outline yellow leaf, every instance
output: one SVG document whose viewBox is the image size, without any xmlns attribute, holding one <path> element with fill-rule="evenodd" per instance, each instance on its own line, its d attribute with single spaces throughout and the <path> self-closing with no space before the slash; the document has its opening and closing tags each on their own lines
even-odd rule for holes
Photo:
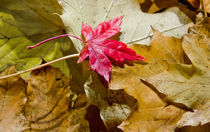
<svg viewBox="0 0 210 132">
<path fill-rule="evenodd" d="M 154 36 L 151 42 L 151 46 L 134 45 L 130 46 L 133 49 L 139 54 L 140 54 L 148 59 L 147 64 L 134 64 L 133 66 L 129 66 L 125 65 L 124 68 L 114 67 L 113 69 L 111 82 L 109 86 L 110 88 L 115 90 L 118 89 L 123 89 L 130 95 L 137 99 L 138 103 L 137 108 L 133 110 L 133 111 L 127 120 L 123 122 L 120 126 L 124 131 L 145 131 L 149 132 L 158 131 L 162 132 L 163 131 L 171 131 L 175 129 L 177 121 L 180 119 L 184 111 L 176 107 L 171 105 L 167 106 L 167 104 L 163 101 L 161 99 L 152 89 L 141 82 L 141 79 L 147 77 L 160 73 L 168 68 L 168 62 L 179 63 L 184 63 L 183 56 L 183 51 L 181 45 L 181 40 L 173 37 L 166 37 L 156 30 L 154 30 Z"/>
<path fill-rule="evenodd" d="M 24 81 L 24 80 L 19 77 L 21 76 L 16 76 L 18 77 L 13 77 L 5 79 L 1 79 L 0 82 L 0 131 L 4 132 L 23 131 L 23 130 L 28 128 L 29 127 L 29 123 L 24 117 L 23 108 L 24 110 L 24 105 L 26 102 L 26 100 L 27 98 L 25 93 L 27 85 Z M 9 74 L 16 72 L 15 71 L 14 67 L 11 67 L 3 72 L 1 75 L 2 76 Z"/>
<path fill-rule="evenodd" d="M 179 126 L 183 125 L 183 126 L 187 125 L 191 125 L 195 126 L 196 125 L 208 123 L 210 120 L 210 118 L 206 118 L 210 115 L 209 109 L 210 105 L 209 106 L 210 92 L 210 62 L 209 64 L 210 57 L 209 53 L 210 41 L 208 36 L 209 32 L 209 25 L 204 25 L 208 23 L 205 19 L 203 24 L 197 26 L 205 29 L 197 30 L 193 30 L 199 33 L 193 33 L 185 35 L 183 39 L 182 44 L 184 50 L 186 54 L 189 58 L 192 64 L 168 64 L 170 65 L 169 69 L 157 75 L 150 77 L 146 80 L 156 87 L 160 92 L 165 94 L 169 100 L 177 103 L 181 103 L 195 110 L 194 112 L 188 112 L 183 116 L 182 121 L 185 120 L 185 122 L 180 123 Z M 195 116 L 196 112 L 198 114 Z M 188 117 L 191 116 L 191 118 Z"/>
<path fill-rule="evenodd" d="M 27 119 L 31 121 L 51 120 L 58 117 L 63 113 L 64 113 L 69 110 L 68 109 L 68 105 L 66 104 L 70 104 L 69 95 L 70 97 L 69 86 L 69 78 L 68 78 L 57 69 L 49 66 L 48 66 L 38 70 L 32 71 L 30 75 L 27 80 L 28 84 L 27 89 L 27 94 L 28 100 L 25 106 L 25 114 Z"/>
<path fill-rule="evenodd" d="M 56 68 L 50 66 L 37 70 L 33 71 L 27 79 L 27 83 L 22 79 L 18 76 L 0 80 L 0 121 L 0 131 L 9 132 L 18 131 L 31 132 L 35 131 L 64 132 L 68 131 L 75 132 L 79 132 L 83 131 L 88 132 L 89 130 L 89 122 L 85 119 L 87 111 L 85 105 L 77 109 L 69 109 L 72 100 L 70 100 L 70 94 L 69 83 L 70 79 L 68 78 Z M 0 74 L 3 76 L 9 74 L 14 73 L 14 66 Z"/>
</svg>

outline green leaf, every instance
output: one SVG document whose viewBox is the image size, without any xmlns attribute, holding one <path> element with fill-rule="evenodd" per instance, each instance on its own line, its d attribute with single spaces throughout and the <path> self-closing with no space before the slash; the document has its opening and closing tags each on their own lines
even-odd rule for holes
<svg viewBox="0 0 210 132">
<path fill-rule="evenodd" d="M 62 38 L 51 41 L 35 49 L 31 50 L 27 50 L 26 46 L 32 45 L 50 37 L 62 34 L 64 34 L 64 27 L 58 15 L 61 13 L 61 8 L 56 0 L 47 0 L 43 1 L 29 0 L 1 0 L 0 3 L 0 53 L 1 51 L 0 60 L 0 71 L 2 71 L 8 67 L 12 65 L 16 65 L 17 70 L 23 70 L 31 68 L 40 64 L 43 59 L 47 62 L 63 56 L 71 49 L 71 42 L 69 38 Z M 64 61 L 53 64 L 55 67 L 59 67 L 66 75 L 69 75 L 69 70 L 67 65 L 65 61 Z"/>
</svg>

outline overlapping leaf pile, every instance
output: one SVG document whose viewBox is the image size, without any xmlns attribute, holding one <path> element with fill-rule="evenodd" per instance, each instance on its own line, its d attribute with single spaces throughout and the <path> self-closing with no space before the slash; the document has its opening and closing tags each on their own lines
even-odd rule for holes
<svg viewBox="0 0 210 132">
<path fill-rule="evenodd" d="M 27 51 L 26 46 L 55 35 L 62 34 L 65 32 L 80 36 L 82 22 L 88 23 L 92 28 L 102 22 L 123 15 L 124 18 L 121 26 L 121 33 L 117 36 L 110 38 L 125 43 L 138 54 L 147 58 L 147 62 L 128 62 L 122 66 L 112 66 L 111 79 L 108 84 L 93 71 L 89 67 L 88 61 L 84 61 L 82 65 L 74 63 L 78 60 L 60 62 L 55 64 L 56 68 L 49 66 L 31 72 L 29 75 L 12 77 L 0 80 L 0 131 L 9 132 L 33 131 L 66 132 L 83 132 L 114 131 L 141 132 L 204 131 L 209 131 L 210 111 L 210 76 L 209 50 L 210 44 L 209 34 L 210 28 L 210 19 L 202 17 L 209 13 L 209 3 L 204 1 L 203 6 L 199 6 L 198 0 L 188 0 L 188 6 L 177 0 L 171 0 L 167 1 L 161 0 L 85 0 L 48 0 L 42 1 L 30 0 L 0 0 L 0 64 L 1 76 L 14 73 L 16 70 L 24 70 L 39 64 L 43 61 L 49 61 L 67 54 L 73 53 L 82 49 L 83 45 L 76 40 L 67 38 L 52 41 L 32 51 Z M 204 11 L 203 15 L 198 14 L 196 18 L 196 11 L 190 10 L 192 8 Z"/>
</svg>

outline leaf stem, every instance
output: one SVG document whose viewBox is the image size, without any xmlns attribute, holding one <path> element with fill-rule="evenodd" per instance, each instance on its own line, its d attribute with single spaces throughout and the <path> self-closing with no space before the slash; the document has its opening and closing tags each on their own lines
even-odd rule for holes
<svg viewBox="0 0 210 132">
<path fill-rule="evenodd" d="M 79 57 L 80 54 L 78 52 L 77 54 L 73 54 L 62 57 L 57 59 L 43 64 L 29 69 L 22 71 L 12 74 L 0 77 L 0 79 L 5 79 L 6 78 L 15 76 L 28 72 L 39 69 L 46 66 L 54 63 L 59 61 L 69 59 L 70 58 Z"/>
<path fill-rule="evenodd" d="M 36 44 L 32 46 L 27 46 L 27 49 L 30 49 L 38 47 L 38 46 L 43 44 L 49 41 L 59 38 L 68 36 L 73 37 L 79 40 L 84 43 L 85 42 L 81 39 L 73 35 L 69 34 L 63 34 L 61 35 L 60 35 L 47 39 Z"/>
</svg>

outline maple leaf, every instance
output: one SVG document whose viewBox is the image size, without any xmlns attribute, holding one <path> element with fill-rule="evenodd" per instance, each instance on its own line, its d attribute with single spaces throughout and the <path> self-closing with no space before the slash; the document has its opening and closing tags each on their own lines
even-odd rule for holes
<svg viewBox="0 0 210 132">
<path fill-rule="evenodd" d="M 128 47 L 136 51 L 136 53 L 142 55 L 148 59 L 147 64 L 144 65 L 140 64 L 134 64 L 133 66 L 125 65 L 123 68 L 119 67 L 113 66 L 111 82 L 109 84 L 109 89 L 113 90 L 117 90 L 122 89 L 129 95 L 133 97 L 137 100 L 137 104 L 138 108 L 134 107 L 133 110 L 129 116 L 118 128 L 119 128 L 126 132 L 134 132 L 138 131 L 153 132 L 170 132 L 174 130 L 178 121 L 181 117 L 184 112 L 183 110 L 172 105 L 167 105 L 167 103 L 163 100 L 160 97 L 155 91 L 141 81 L 142 78 L 147 78 L 154 75 L 158 74 L 168 69 L 168 62 L 179 63 L 184 63 L 183 54 L 184 54 L 181 43 L 181 39 L 166 36 L 157 30 L 153 29 L 154 35 L 150 44 L 150 46 L 144 45 L 134 44 Z"/>
<path fill-rule="evenodd" d="M 88 56 L 89 58 L 89 64 L 92 70 L 96 70 L 98 74 L 99 74 L 104 77 L 106 81 L 110 81 L 110 71 L 112 71 L 112 65 L 109 59 L 109 57 L 113 59 L 113 60 L 121 63 L 127 60 L 131 61 L 136 60 L 141 60 L 141 61 L 145 60 L 145 58 L 136 54 L 136 52 L 129 48 L 128 49 L 126 44 L 119 41 L 114 40 L 110 39 L 109 38 L 115 35 L 120 32 L 120 24 L 121 26 L 123 16 L 121 16 L 108 21 L 100 23 L 94 30 L 87 24 L 83 23 L 82 26 L 82 34 L 85 38 L 85 45 L 81 52 L 80 57 L 78 61 L 78 63 L 80 63 L 86 59 Z"/>
<path fill-rule="evenodd" d="M 57 39 L 58 38 L 67 36 L 75 38 L 81 41 L 85 45 L 80 54 L 80 57 L 77 63 L 81 63 L 82 62 L 89 57 L 89 64 L 92 70 L 96 71 L 97 73 L 105 78 L 105 80 L 109 82 L 110 78 L 110 71 L 112 71 L 112 66 L 111 61 L 108 59 L 111 58 L 115 61 L 122 63 L 126 60 L 132 61 L 135 60 L 140 60 L 144 62 L 145 58 L 141 56 L 136 54 L 136 52 L 129 48 L 128 48 L 126 44 L 116 40 L 108 39 L 120 32 L 120 24 L 121 26 L 123 16 L 121 16 L 110 20 L 109 21 L 100 23 L 97 27 L 93 30 L 88 24 L 82 23 L 82 28 L 81 32 L 85 39 L 85 41 L 73 35 L 69 34 L 65 34 L 53 37 L 43 41 L 33 46 L 27 46 L 28 49 L 36 48 L 36 47 L 45 43 L 51 40 Z M 56 62 L 65 58 L 65 57 L 64 57 L 57 60 L 53 61 Z M 76 53 L 74 57 L 78 55 Z M 68 57 L 66 58 L 70 58 L 72 57 Z"/>
</svg>

